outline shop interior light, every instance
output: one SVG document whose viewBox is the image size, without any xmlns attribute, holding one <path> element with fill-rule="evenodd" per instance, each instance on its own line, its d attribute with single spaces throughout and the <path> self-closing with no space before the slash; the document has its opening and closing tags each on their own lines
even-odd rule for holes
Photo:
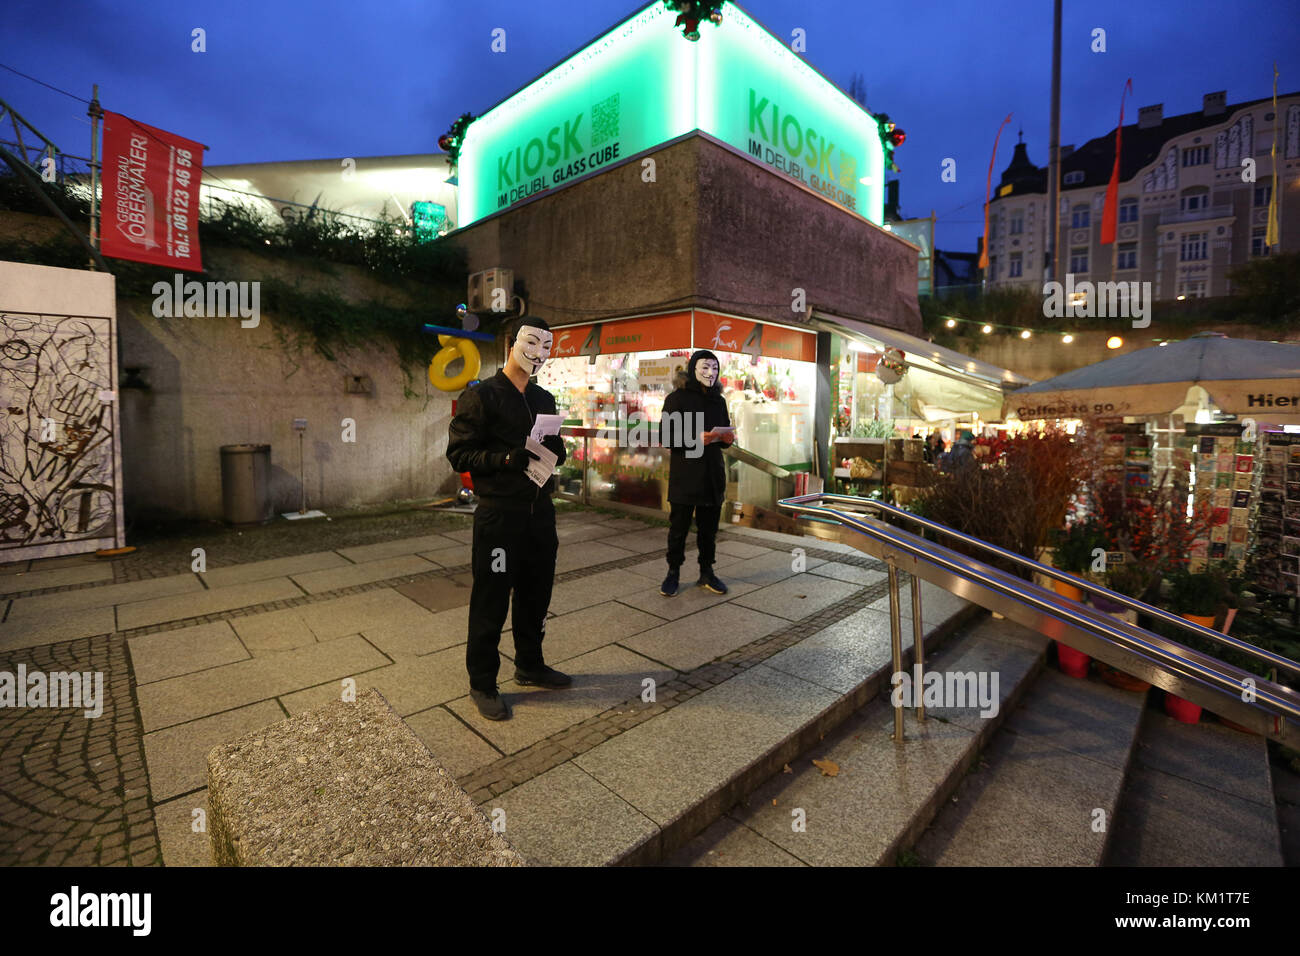
<svg viewBox="0 0 1300 956">
<path fill-rule="evenodd" d="M 1070 344 L 1074 339 L 1073 335 L 1069 334 L 1062 335 L 1062 342 L 1065 344 Z"/>
<path fill-rule="evenodd" d="M 991 325 L 985 324 L 981 331 L 985 334 L 991 333 L 993 329 Z"/>
<path fill-rule="evenodd" d="M 950 318 L 945 323 L 946 327 L 951 329 L 956 327 L 956 321 Z"/>
<path fill-rule="evenodd" d="M 1185 294 L 1181 294 L 1176 297 L 1177 302 L 1178 301 L 1184 301 L 1186 298 Z"/>
<path fill-rule="evenodd" d="M 1031 336 L 1031 331 L 1027 329 L 1021 331 L 1020 336 L 1023 339 L 1029 339 Z"/>
<path fill-rule="evenodd" d="M 1117 349 L 1123 346 L 1123 339 L 1119 336 L 1110 336 L 1106 342 L 1107 348 L 1112 350 Z"/>
</svg>

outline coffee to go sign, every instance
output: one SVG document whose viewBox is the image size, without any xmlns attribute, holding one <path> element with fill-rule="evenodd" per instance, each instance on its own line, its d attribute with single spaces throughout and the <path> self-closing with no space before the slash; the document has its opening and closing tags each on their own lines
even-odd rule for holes
<svg viewBox="0 0 1300 956">
<path fill-rule="evenodd" d="M 885 157 L 874 118 L 737 6 L 724 3 L 722 23 L 703 31 L 698 42 L 685 41 L 674 22 L 677 15 L 657 0 L 474 121 L 465 132 L 458 163 L 460 221 L 466 225 L 698 130 L 879 226 L 883 221 Z"/>
</svg>

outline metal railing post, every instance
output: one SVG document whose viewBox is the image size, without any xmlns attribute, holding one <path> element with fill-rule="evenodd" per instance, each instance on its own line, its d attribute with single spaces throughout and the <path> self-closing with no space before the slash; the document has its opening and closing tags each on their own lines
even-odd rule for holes
<svg viewBox="0 0 1300 956">
<path fill-rule="evenodd" d="M 900 614 L 900 599 L 897 567 L 891 562 L 887 563 L 891 632 L 891 646 L 892 660 L 891 687 L 899 674 L 903 673 Z M 893 739 L 897 744 L 904 741 L 904 727 L 903 708 L 901 702 L 894 707 L 894 730 Z M 916 687 L 912 691 L 916 694 Z"/>
<path fill-rule="evenodd" d="M 923 636 L 922 606 L 920 590 L 921 579 L 913 572 L 910 587 L 912 604 L 914 665 L 914 680 L 913 685 L 914 705 L 919 721 L 925 722 L 925 711 L 923 699 L 924 655 Z"/>
</svg>

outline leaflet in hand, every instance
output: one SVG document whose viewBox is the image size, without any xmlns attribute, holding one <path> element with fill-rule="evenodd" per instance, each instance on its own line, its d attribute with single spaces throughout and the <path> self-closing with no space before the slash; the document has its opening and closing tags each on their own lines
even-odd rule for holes
<svg viewBox="0 0 1300 956">
<path fill-rule="evenodd" d="M 525 449 L 537 456 L 537 459 L 531 459 L 525 473 L 540 488 L 553 475 L 559 457 L 530 436 L 525 443 Z"/>
<path fill-rule="evenodd" d="M 564 420 L 563 414 L 537 414 L 529 437 L 539 442 L 545 437 L 557 434 Z"/>
</svg>

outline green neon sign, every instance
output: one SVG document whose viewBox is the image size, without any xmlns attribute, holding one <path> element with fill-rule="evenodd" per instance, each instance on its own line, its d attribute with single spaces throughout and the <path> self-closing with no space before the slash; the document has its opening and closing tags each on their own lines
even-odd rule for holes
<svg viewBox="0 0 1300 956">
<path fill-rule="evenodd" d="M 675 14 L 656 1 L 470 124 L 462 144 L 458 168 L 460 217 L 463 226 L 698 129 L 876 224 L 883 224 L 885 158 L 875 119 L 735 5 L 724 5 L 722 24 L 687 43 L 674 25 Z"/>
</svg>

